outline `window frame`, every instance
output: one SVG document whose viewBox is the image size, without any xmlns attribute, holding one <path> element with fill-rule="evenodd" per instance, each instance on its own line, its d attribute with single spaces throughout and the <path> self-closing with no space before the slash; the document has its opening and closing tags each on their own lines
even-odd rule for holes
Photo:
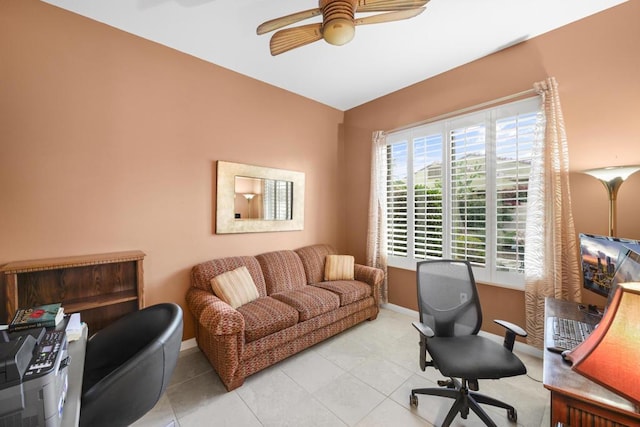
<svg viewBox="0 0 640 427">
<path fill-rule="evenodd" d="M 484 156 L 486 177 L 485 192 L 485 266 L 472 264 L 475 278 L 479 282 L 513 289 L 524 290 L 524 274 L 511 271 L 500 271 L 496 265 L 498 246 L 498 188 L 496 183 L 498 174 L 496 142 L 496 122 L 511 115 L 532 114 L 537 117 L 541 113 L 540 96 L 534 96 L 528 98 L 416 126 L 387 134 L 386 145 L 406 143 L 406 212 L 406 256 L 400 256 L 389 253 L 389 244 L 386 249 L 388 266 L 415 271 L 417 262 L 427 259 L 438 259 L 438 257 L 415 258 L 415 209 L 416 203 L 415 184 L 414 145 L 417 138 L 426 138 L 440 131 L 442 147 L 442 239 L 442 257 L 451 257 L 452 203 L 451 192 L 452 181 L 451 176 L 451 132 L 465 125 L 477 125 L 480 121 L 484 124 L 485 138 L 484 142 L 485 152 Z"/>
</svg>

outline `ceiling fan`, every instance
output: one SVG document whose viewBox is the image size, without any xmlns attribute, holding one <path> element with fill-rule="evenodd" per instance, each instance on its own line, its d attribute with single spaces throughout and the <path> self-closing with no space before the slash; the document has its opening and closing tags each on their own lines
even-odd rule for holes
<svg viewBox="0 0 640 427">
<path fill-rule="evenodd" d="M 270 47 L 271 55 L 275 56 L 298 47 L 323 39 L 327 42 L 334 45 L 343 45 L 352 40 L 355 34 L 355 26 L 396 21 L 415 17 L 424 11 L 429 0 L 319 0 L 319 7 L 295 13 L 264 22 L 257 29 L 258 36 L 316 16 L 322 15 L 323 19 L 321 23 L 310 24 L 281 30 L 274 33 L 270 41 Z M 359 18 L 355 18 L 355 13 L 374 13 L 376 12 L 386 12 Z"/>
</svg>

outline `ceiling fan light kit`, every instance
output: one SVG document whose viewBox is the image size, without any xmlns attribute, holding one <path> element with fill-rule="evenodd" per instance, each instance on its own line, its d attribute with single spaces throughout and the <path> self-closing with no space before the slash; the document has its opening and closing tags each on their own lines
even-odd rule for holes
<svg viewBox="0 0 640 427">
<path fill-rule="evenodd" d="M 349 42 L 355 37 L 355 26 L 352 21 L 349 21 L 345 19 L 336 19 L 324 25 L 322 34 L 325 41 L 330 44 L 340 46 Z"/>
<path fill-rule="evenodd" d="M 272 37 L 270 43 L 270 53 L 274 56 L 319 40 L 324 39 L 327 43 L 338 46 L 346 44 L 355 37 L 355 26 L 391 22 L 411 18 L 423 12 L 429 0 L 319 0 L 319 8 L 298 12 L 264 22 L 256 30 L 258 35 L 277 30 Z M 284 29 L 280 28 L 320 15 L 323 17 L 322 22 Z M 356 13 L 374 13 L 376 12 L 384 12 L 360 18 L 355 17 Z"/>
</svg>

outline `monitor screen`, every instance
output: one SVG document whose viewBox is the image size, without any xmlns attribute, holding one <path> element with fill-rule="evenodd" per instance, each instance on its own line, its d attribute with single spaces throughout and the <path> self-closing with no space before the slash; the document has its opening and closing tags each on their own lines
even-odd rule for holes
<svg viewBox="0 0 640 427">
<path fill-rule="evenodd" d="M 608 298 L 615 284 L 631 281 L 640 281 L 640 271 L 637 267 L 640 250 L 640 242 L 635 240 L 612 237 L 584 234 L 580 233 L 579 237 L 583 279 L 583 287 Z"/>
<path fill-rule="evenodd" d="M 615 274 L 612 284 L 612 289 L 610 290 L 608 300 L 606 306 L 608 307 L 618 284 L 620 283 L 633 282 L 640 282 L 640 250 L 635 249 L 629 249 L 621 256 L 621 260 Z"/>
</svg>

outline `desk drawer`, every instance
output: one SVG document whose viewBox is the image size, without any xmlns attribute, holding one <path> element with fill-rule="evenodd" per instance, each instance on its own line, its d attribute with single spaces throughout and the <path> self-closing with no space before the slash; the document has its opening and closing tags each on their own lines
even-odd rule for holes
<svg viewBox="0 0 640 427">
<path fill-rule="evenodd" d="M 634 427 L 640 425 L 640 414 L 633 416 L 615 410 L 615 408 L 605 408 L 591 402 L 587 402 L 570 397 L 553 391 L 551 395 L 552 426 L 556 426 L 559 423 L 573 427 Z"/>
</svg>

